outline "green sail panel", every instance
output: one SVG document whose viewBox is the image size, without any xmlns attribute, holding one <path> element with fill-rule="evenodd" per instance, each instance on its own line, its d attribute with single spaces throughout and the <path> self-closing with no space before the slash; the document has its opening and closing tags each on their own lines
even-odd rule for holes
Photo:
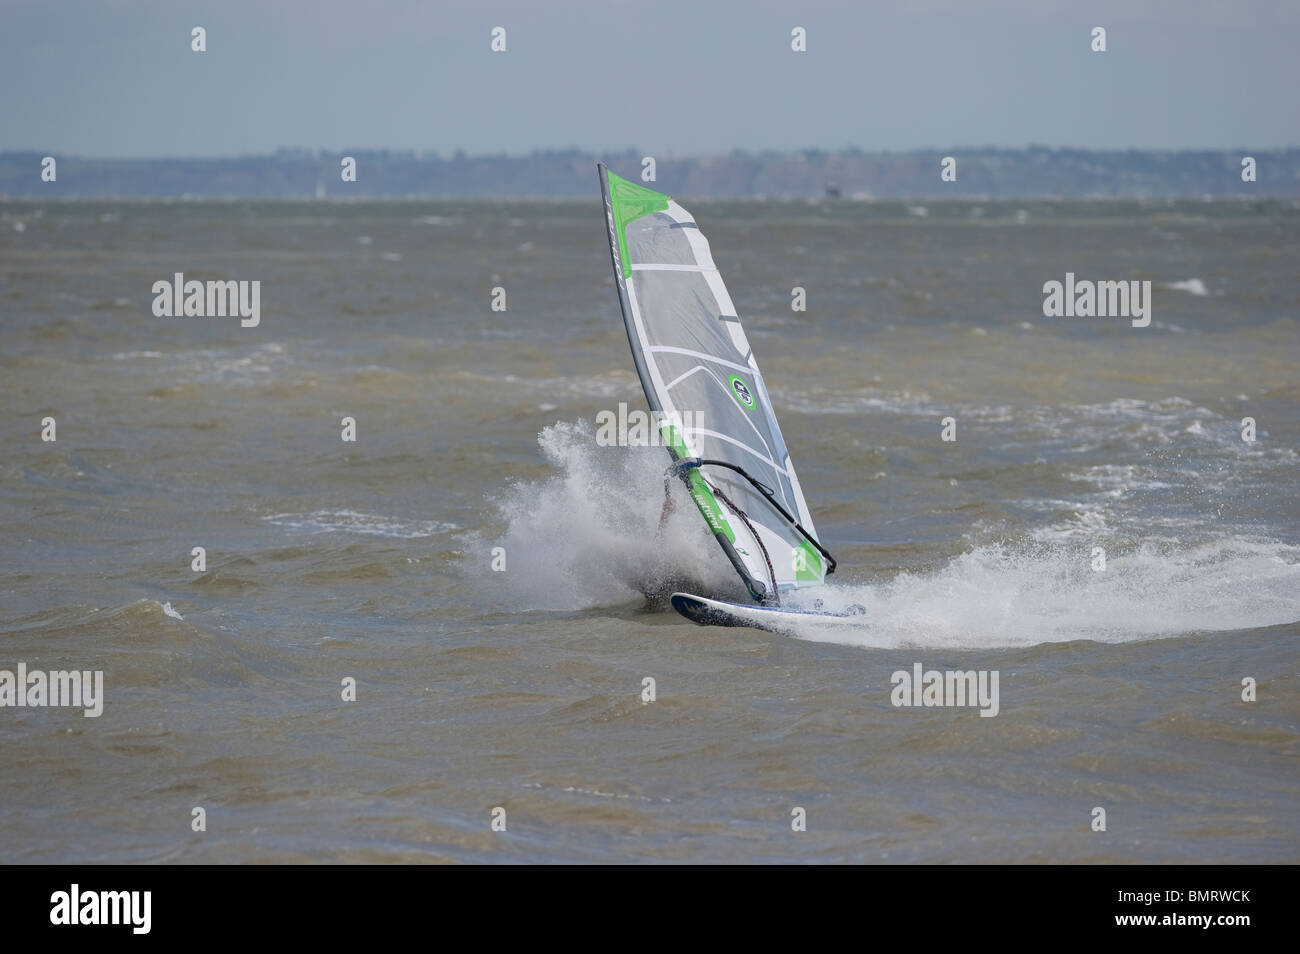
<svg viewBox="0 0 1300 954">
<path fill-rule="evenodd" d="M 625 236 L 627 225 L 643 216 L 668 209 L 669 197 L 629 181 L 612 173 L 608 173 L 608 187 L 618 239 L 618 250 L 624 278 L 630 277 L 631 271 Z"/>
</svg>

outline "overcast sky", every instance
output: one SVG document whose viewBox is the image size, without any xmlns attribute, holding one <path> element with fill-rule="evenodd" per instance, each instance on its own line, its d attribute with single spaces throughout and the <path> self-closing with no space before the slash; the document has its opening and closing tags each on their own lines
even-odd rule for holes
<svg viewBox="0 0 1300 954">
<path fill-rule="evenodd" d="M 1300 0 L 907 0 L 844 2 L 809 0 L 481 0 L 0 0 L 0 149 L 101 157 L 218 156 L 265 153 L 283 147 L 524 153 L 537 148 L 636 149 L 655 155 L 710 154 L 741 148 L 903 149 L 929 147 L 1048 145 L 1093 148 L 1265 148 L 1300 144 Z M 1091 52 L 1091 29 L 1106 27 L 1108 52 Z M 206 28 L 207 53 L 191 52 L 191 28 Z M 505 27 L 507 52 L 490 52 L 491 29 Z M 791 29 L 807 30 L 807 53 L 791 52 Z"/>
</svg>

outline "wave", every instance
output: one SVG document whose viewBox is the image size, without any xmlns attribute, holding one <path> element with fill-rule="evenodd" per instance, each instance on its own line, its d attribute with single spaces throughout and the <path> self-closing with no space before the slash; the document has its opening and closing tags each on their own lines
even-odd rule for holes
<svg viewBox="0 0 1300 954">
<path fill-rule="evenodd" d="M 338 532 L 403 539 L 422 538 L 457 529 L 454 524 L 438 521 L 404 521 L 385 516 L 349 510 L 330 511 L 318 510 L 308 513 L 283 513 L 266 515 L 262 519 L 273 525 L 315 533 L 327 533 Z"/>
<path fill-rule="evenodd" d="M 1079 640 L 1118 643 L 1200 633 L 1259 628 L 1300 621 L 1300 548 L 1265 539 L 1231 537 L 1186 547 L 1173 543 L 1148 544 L 1108 556 L 1103 571 L 1093 570 L 1090 548 L 1029 543 L 974 547 L 931 572 L 903 573 L 888 582 L 830 586 L 816 592 L 829 612 L 855 603 L 864 607 L 867 625 L 857 632 L 819 633 L 815 624 L 796 627 L 793 636 L 853 645 L 883 647 L 917 646 L 968 649 L 1023 646 Z"/>
</svg>

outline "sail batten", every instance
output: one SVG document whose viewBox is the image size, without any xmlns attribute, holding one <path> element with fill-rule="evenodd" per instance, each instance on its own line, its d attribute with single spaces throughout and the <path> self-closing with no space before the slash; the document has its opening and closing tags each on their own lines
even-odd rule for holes
<svg viewBox="0 0 1300 954">
<path fill-rule="evenodd" d="M 599 165 L 616 284 L 636 368 L 651 409 L 664 414 L 670 422 L 660 428 L 674 461 L 698 461 L 680 474 L 700 513 L 757 601 L 777 604 L 783 591 L 824 582 L 829 556 L 815 541 L 815 530 L 762 376 L 706 238 L 692 214 L 673 199 L 615 175 Z"/>
</svg>

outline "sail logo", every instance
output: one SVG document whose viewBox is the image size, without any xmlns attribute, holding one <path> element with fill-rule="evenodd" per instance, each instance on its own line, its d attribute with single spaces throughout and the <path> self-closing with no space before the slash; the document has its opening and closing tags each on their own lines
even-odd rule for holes
<svg viewBox="0 0 1300 954">
<path fill-rule="evenodd" d="M 260 280 L 249 281 L 185 280 L 183 272 L 176 272 L 172 283 L 162 279 L 154 283 L 151 290 L 155 296 L 151 312 L 157 317 L 240 317 L 241 327 L 256 327 L 260 322 Z"/>
<path fill-rule="evenodd" d="M 1129 318 L 1133 327 L 1147 327 L 1151 321 L 1151 281 L 1108 281 L 1076 280 L 1074 272 L 1067 272 L 1064 283 L 1054 280 L 1047 281 L 1042 288 L 1044 296 L 1043 311 L 1044 317 L 1066 317 Z"/>
<path fill-rule="evenodd" d="M 753 396 L 747 384 L 739 376 L 732 375 L 729 382 L 733 394 L 742 405 L 748 409 L 753 409 L 755 405 Z"/>
<path fill-rule="evenodd" d="M 596 442 L 598 446 L 607 447 L 674 446 L 674 436 L 704 429 L 704 414 L 698 411 L 649 412 L 636 409 L 629 410 L 626 402 L 620 402 L 617 411 L 603 410 L 596 414 Z"/>
<path fill-rule="evenodd" d="M 995 670 L 947 671 L 930 670 L 925 672 L 921 663 L 915 663 L 911 673 L 904 670 L 894 671 L 891 676 L 891 703 L 896 707 L 979 707 L 981 717 L 995 717 L 999 712 L 999 686 L 1000 672 Z"/>
</svg>

